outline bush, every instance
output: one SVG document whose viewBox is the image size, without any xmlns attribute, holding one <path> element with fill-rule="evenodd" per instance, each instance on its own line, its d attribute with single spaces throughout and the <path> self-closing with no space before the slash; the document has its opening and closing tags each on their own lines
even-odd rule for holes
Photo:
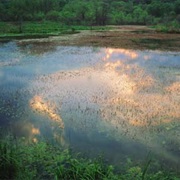
<svg viewBox="0 0 180 180">
<path fill-rule="evenodd" d="M 46 18 L 47 20 L 58 21 L 60 19 L 59 12 L 57 11 L 51 11 L 47 13 Z"/>
<path fill-rule="evenodd" d="M 34 20 L 37 21 L 41 21 L 45 19 L 45 16 L 43 12 L 38 12 L 40 13 L 36 13 L 34 16 Z"/>
<path fill-rule="evenodd" d="M 165 24 L 160 24 L 156 26 L 156 30 L 160 32 L 171 33 L 180 33 L 180 25 L 175 19 L 175 21 Z"/>
</svg>

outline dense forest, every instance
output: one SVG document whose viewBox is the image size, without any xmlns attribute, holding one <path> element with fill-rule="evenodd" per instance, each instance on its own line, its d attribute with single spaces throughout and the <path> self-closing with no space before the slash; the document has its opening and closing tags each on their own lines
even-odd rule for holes
<svg viewBox="0 0 180 180">
<path fill-rule="evenodd" d="M 180 0 L 0 0 L 0 21 L 16 22 L 19 21 L 39 21 L 48 20 L 60 22 L 60 23 L 70 25 L 101 25 L 112 24 L 116 25 L 131 24 L 147 25 L 152 24 L 164 23 L 173 22 L 180 23 Z"/>
</svg>

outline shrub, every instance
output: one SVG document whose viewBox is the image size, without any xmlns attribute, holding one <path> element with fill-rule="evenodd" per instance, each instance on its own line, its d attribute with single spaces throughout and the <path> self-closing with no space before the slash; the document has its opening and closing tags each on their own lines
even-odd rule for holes
<svg viewBox="0 0 180 180">
<path fill-rule="evenodd" d="M 34 20 L 37 21 L 41 21 L 45 19 L 45 16 L 43 12 L 38 12 L 40 13 L 36 13 L 34 16 Z"/>
<path fill-rule="evenodd" d="M 46 18 L 47 20 L 58 21 L 60 19 L 59 14 L 59 12 L 57 11 L 51 11 L 47 13 Z"/>
</svg>

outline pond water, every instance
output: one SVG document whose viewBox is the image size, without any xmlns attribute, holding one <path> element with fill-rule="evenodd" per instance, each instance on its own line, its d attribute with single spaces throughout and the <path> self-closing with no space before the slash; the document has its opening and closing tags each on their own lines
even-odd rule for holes
<svg viewBox="0 0 180 180">
<path fill-rule="evenodd" d="M 138 162 L 143 162 L 150 153 L 162 163 L 176 170 L 180 169 L 180 91 L 180 52 L 147 51 L 139 51 L 123 49 L 99 48 L 92 47 L 58 46 L 52 43 L 29 43 L 24 44 L 13 42 L 0 44 L 0 128 L 9 128 L 15 135 L 36 143 L 43 139 L 52 143 L 64 147 L 69 147 L 76 152 L 80 152 L 93 157 L 102 153 L 109 162 L 116 164 L 123 163 L 129 159 Z"/>
</svg>

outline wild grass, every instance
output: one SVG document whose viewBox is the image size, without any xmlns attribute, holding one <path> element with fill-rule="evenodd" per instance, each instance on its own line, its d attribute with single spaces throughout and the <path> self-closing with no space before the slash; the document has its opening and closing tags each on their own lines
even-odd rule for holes
<svg viewBox="0 0 180 180">
<path fill-rule="evenodd" d="M 107 29 L 109 27 L 99 26 L 71 26 L 60 24 L 62 23 L 47 21 L 42 21 L 40 22 L 24 22 L 21 26 L 22 33 L 21 31 L 20 33 L 20 26 L 18 23 L 10 22 L 0 22 L 0 39 L 4 39 L 4 38 L 8 39 L 27 38 L 39 38 L 51 36 L 56 36 L 64 34 L 72 34 L 77 33 L 81 30 L 98 30 L 102 31 Z"/>
<path fill-rule="evenodd" d="M 64 26 L 60 24 L 52 22 L 24 22 L 22 25 L 22 32 L 20 32 L 19 28 L 19 24 L 7 22 L 0 22 L 0 39 L 10 39 L 29 38 L 41 38 L 51 36 L 55 36 L 63 34 L 76 33 L 78 32 L 76 31 L 71 31 L 73 30 L 69 27 Z"/>
<path fill-rule="evenodd" d="M 158 24 L 156 27 L 155 25 L 155 28 L 157 32 L 172 33 L 180 33 L 180 23 L 176 22 L 178 21 L 174 21 L 169 23 L 164 24 L 166 23 L 162 24 Z"/>
<path fill-rule="evenodd" d="M 64 150 L 58 147 L 55 147 L 49 144 L 44 142 L 34 143 L 26 143 L 23 139 L 19 140 L 12 137 L 11 135 L 0 140 L 0 179 L 46 179 L 77 180 L 81 179 L 94 180 L 99 179 L 110 180 L 132 180 L 130 179 L 143 180 L 149 179 L 156 180 L 178 180 L 178 176 L 169 172 L 165 173 L 159 170 L 154 173 L 148 173 L 148 169 L 150 165 L 150 161 L 147 162 L 143 169 L 139 166 L 127 166 L 125 171 L 115 170 L 114 166 L 105 164 L 102 158 L 95 159 L 91 159 L 83 158 L 78 155 L 73 155 L 68 149 Z"/>
</svg>

